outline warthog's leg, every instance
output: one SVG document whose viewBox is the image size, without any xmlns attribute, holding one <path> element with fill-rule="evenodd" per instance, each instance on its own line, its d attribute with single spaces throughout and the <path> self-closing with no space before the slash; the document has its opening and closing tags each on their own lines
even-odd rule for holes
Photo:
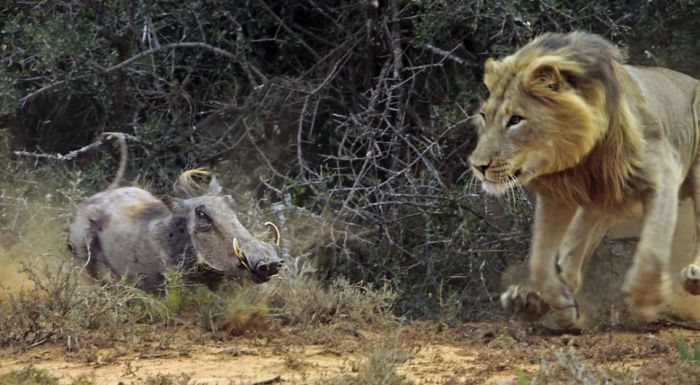
<svg viewBox="0 0 700 385">
<path fill-rule="evenodd" d="M 593 213 L 582 208 L 579 208 L 566 234 L 559 251 L 559 259 L 558 264 L 560 277 L 574 294 L 580 290 L 582 283 L 582 270 L 606 233 L 611 222 L 604 217 Z"/>
<path fill-rule="evenodd" d="M 670 296 L 670 282 L 668 273 L 672 240 L 675 229 L 678 211 L 679 191 L 682 180 L 681 172 L 682 168 L 674 159 L 674 150 L 665 146 L 654 149 L 655 154 L 651 154 L 650 159 L 654 159 L 655 163 L 648 165 L 648 170 L 656 184 L 642 196 L 644 208 L 643 224 L 632 266 L 628 272 L 622 289 L 626 302 L 630 308 L 639 318 L 649 321 L 657 318 L 662 307 Z"/>
<path fill-rule="evenodd" d="M 536 205 L 534 226 L 529 267 L 530 271 L 530 279 L 533 289 L 515 285 L 510 287 L 501 297 L 502 304 L 508 310 L 525 320 L 536 320 L 552 309 L 554 313 L 557 324 L 563 327 L 572 327 L 577 326 L 578 318 L 578 307 L 572 292 L 559 277 L 556 270 L 556 257 L 567 230 L 573 218 L 577 208 L 572 206 L 565 205 L 542 196 L 538 196 Z"/>
</svg>

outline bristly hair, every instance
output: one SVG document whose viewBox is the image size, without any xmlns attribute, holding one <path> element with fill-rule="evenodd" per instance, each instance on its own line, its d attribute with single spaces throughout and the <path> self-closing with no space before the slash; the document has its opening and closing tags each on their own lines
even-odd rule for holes
<svg viewBox="0 0 700 385">
<path fill-rule="evenodd" d="M 519 73 L 524 73 L 523 90 L 543 99 L 550 98 L 552 106 L 569 103 L 566 94 L 552 92 L 551 81 L 547 83 L 547 77 L 553 77 L 574 88 L 585 101 L 585 105 L 570 109 L 580 111 L 580 116 L 592 116 L 590 132 L 581 133 L 578 143 L 560 143 L 563 151 L 576 150 L 581 156 L 577 158 L 575 166 L 535 178 L 531 183 L 537 192 L 561 201 L 574 203 L 593 210 L 612 210 L 630 196 L 635 195 L 647 187 L 641 169 L 645 141 L 639 115 L 645 115 L 628 98 L 637 96 L 639 91 L 623 67 L 625 58 L 617 48 L 602 37 L 584 32 L 574 32 L 566 34 L 547 33 L 538 37 L 512 55 L 499 62 L 487 62 L 484 81 L 493 89 Z M 553 137 L 557 136 L 556 130 L 577 124 L 577 116 L 571 115 L 570 120 L 552 127 Z"/>
<path fill-rule="evenodd" d="M 207 192 L 207 182 L 213 177 L 211 172 L 205 168 L 197 168 L 195 169 L 187 170 L 181 173 L 181 174 L 177 179 L 173 186 L 173 191 L 175 196 L 186 198 L 190 198 L 203 195 Z"/>
</svg>

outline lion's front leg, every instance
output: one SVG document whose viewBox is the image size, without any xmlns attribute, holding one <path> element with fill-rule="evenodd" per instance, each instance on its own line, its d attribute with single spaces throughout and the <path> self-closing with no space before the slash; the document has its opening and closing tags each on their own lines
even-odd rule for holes
<svg viewBox="0 0 700 385">
<path fill-rule="evenodd" d="M 605 235 L 612 221 L 610 218 L 590 211 L 583 208 L 579 208 L 566 234 L 559 251 L 559 258 L 558 262 L 560 279 L 570 288 L 575 295 L 582 287 L 582 273 L 583 269 Z"/>
<path fill-rule="evenodd" d="M 563 204 L 539 195 L 537 199 L 529 268 L 532 288 L 520 286 L 511 286 L 500 298 L 505 309 L 528 321 L 536 320 L 551 311 L 557 324 L 562 327 L 578 327 L 579 319 L 578 306 L 572 292 L 559 277 L 556 268 L 557 253 L 568 228 L 576 211 L 576 207 Z"/>
<path fill-rule="evenodd" d="M 655 186 L 643 196 L 644 212 L 642 229 L 632 265 L 626 276 L 623 288 L 626 302 L 634 314 L 644 320 L 650 321 L 658 318 L 661 308 L 665 304 L 671 293 L 669 273 L 669 263 L 671 255 L 671 246 L 678 213 L 678 195 L 681 182 L 680 167 L 668 166 L 671 162 L 660 156 L 658 172 L 659 177 Z"/>
</svg>

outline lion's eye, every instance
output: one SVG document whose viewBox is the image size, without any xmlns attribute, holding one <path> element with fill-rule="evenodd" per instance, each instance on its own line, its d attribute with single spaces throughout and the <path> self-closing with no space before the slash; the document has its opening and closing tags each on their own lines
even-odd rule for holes
<svg viewBox="0 0 700 385">
<path fill-rule="evenodd" d="M 524 118 L 518 115 L 512 115 L 509 119 L 507 123 L 507 127 L 509 127 L 520 123 L 523 119 Z"/>
</svg>

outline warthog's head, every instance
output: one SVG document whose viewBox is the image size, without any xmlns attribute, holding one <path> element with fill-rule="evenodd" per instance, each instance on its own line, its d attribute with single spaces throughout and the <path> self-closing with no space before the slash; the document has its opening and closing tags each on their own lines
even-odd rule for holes
<svg viewBox="0 0 700 385">
<path fill-rule="evenodd" d="M 251 234 L 240 222 L 235 211 L 236 207 L 234 199 L 229 195 L 221 195 L 221 187 L 214 176 L 205 188 L 199 181 L 210 176 L 209 172 L 199 169 L 187 171 L 180 176 L 174 187 L 176 198 L 171 203 L 171 208 L 176 217 L 185 218 L 190 239 L 196 258 L 196 264 L 203 268 L 229 275 L 246 277 L 256 283 L 261 283 L 267 281 L 280 270 L 282 263 L 279 246 L 280 236 L 277 226 L 270 222 L 265 223 L 271 232 L 271 242 L 262 241 Z"/>
</svg>

